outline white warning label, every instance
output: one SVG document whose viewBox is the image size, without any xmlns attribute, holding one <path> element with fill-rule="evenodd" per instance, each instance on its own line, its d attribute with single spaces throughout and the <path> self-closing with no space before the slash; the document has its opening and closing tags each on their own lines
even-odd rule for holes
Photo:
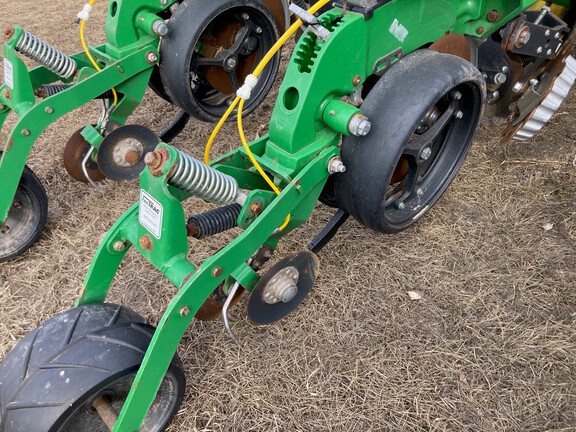
<svg viewBox="0 0 576 432">
<path fill-rule="evenodd" d="M 161 204 L 144 190 L 141 188 L 139 207 L 139 223 L 152 233 L 151 234 L 158 239 L 160 239 L 161 235 L 163 208 Z"/>
<path fill-rule="evenodd" d="M 14 88 L 13 71 L 13 66 L 11 62 L 8 59 L 4 58 L 3 67 L 4 65 L 4 81 L 7 86 L 12 89 Z"/>
</svg>

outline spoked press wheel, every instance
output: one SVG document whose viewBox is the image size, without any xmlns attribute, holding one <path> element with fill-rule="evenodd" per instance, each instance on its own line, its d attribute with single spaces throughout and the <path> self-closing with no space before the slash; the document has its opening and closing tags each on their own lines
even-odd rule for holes
<svg viewBox="0 0 576 432">
<path fill-rule="evenodd" d="M 48 199 L 45 191 L 40 181 L 31 169 L 25 166 L 6 221 L 5 220 L 4 226 L 0 226 L 0 262 L 8 261 L 23 252 L 35 243 L 40 236 L 46 224 L 48 209 Z M 0 151 L 0 160 L 3 154 Z"/>
<path fill-rule="evenodd" d="M 0 367 L 0 429 L 4 432 L 106 432 L 110 430 L 103 420 L 106 416 L 101 415 L 103 404 L 113 416 L 120 412 L 154 331 L 141 316 L 130 310 L 117 305 L 105 304 L 93 304 L 72 309 L 52 317 L 21 340 L 8 355 Z M 163 431 L 181 404 L 185 385 L 185 378 L 179 359 L 175 355 L 140 431 Z"/>
<path fill-rule="evenodd" d="M 227 109 L 237 90 L 244 82 L 245 76 L 252 72 L 259 62 L 278 39 L 279 29 L 273 16 L 266 6 L 257 0 L 214 1 L 210 2 L 188 0 L 184 0 L 169 21 L 169 34 L 162 40 L 161 50 L 160 76 L 163 88 L 170 100 L 185 110 L 189 114 L 204 121 L 217 121 Z M 279 58 L 277 54 L 262 73 L 250 99 L 246 103 L 244 112 L 248 113 L 255 109 L 267 93 L 273 83 L 279 64 Z"/>
<path fill-rule="evenodd" d="M 405 229 L 418 220 L 443 194 L 461 166 L 469 150 L 482 113 L 485 96 L 485 84 L 480 72 L 470 63 L 458 57 L 426 50 L 419 50 L 400 60 L 389 69 L 368 94 L 361 107 L 373 126 L 367 137 L 345 137 L 342 147 L 342 158 L 347 172 L 335 176 L 335 192 L 339 206 L 366 226 L 383 233 L 394 233 Z"/>
</svg>

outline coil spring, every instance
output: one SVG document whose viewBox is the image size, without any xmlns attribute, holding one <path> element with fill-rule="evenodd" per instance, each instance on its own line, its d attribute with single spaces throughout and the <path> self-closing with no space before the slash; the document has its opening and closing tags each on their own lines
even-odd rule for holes
<svg viewBox="0 0 576 432">
<path fill-rule="evenodd" d="M 238 194 L 238 184 L 235 178 L 218 171 L 210 167 L 181 151 L 179 151 L 180 159 L 176 165 L 170 178 L 169 183 L 198 197 L 210 202 L 218 204 L 227 204 L 232 202 Z"/>
<path fill-rule="evenodd" d="M 190 216 L 188 219 L 187 224 L 189 235 L 195 238 L 200 239 L 231 229 L 237 225 L 237 219 L 243 206 L 235 203 L 230 205 L 225 206 L 196 215 Z"/>
<path fill-rule="evenodd" d="M 16 45 L 15 49 L 19 52 L 40 64 L 56 74 L 64 78 L 69 78 L 74 74 L 77 68 L 76 62 L 71 58 L 36 36 L 22 29 L 22 34 Z"/>
<path fill-rule="evenodd" d="M 46 98 L 54 95 L 59 93 L 72 87 L 72 84 L 48 84 L 40 86 L 36 93 L 38 97 Z M 110 90 L 108 90 L 103 93 L 94 99 L 113 99 L 113 92 Z"/>
</svg>

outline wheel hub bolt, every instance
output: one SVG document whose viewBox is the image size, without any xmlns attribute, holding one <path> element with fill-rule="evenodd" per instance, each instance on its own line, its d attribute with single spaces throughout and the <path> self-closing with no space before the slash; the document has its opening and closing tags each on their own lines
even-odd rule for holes
<svg viewBox="0 0 576 432">
<path fill-rule="evenodd" d="M 364 116 L 359 114 L 355 114 L 350 120 L 348 126 L 348 131 L 353 135 L 359 137 L 368 135 L 371 129 L 371 124 L 369 120 Z"/>
<path fill-rule="evenodd" d="M 421 189 L 418 189 L 416 192 L 418 196 L 422 196 L 424 193 L 425 192 Z"/>
<path fill-rule="evenodd" d="M 406 206 L 404 202 L 400 201 L 398 201 L 395 205 L 396 208 L 400 210 L 406 209 L 405 208 Z"/>
<path fill-rule="evenodd" d="M 230 69 L 234 69 L 237 65 L 237 59 L 234 57 L 229 57 L 226 61 L 226 67 Z"/>
<path fill-rule="evenodd" d="M 250 17 L 248 13 L 245 12 L 241 14 L 241 18 L 246 21 L 249 20 Z"/>
<path fill-rule="evenodd" d="M 420 159 L 425 161 L 426 160 L 431 156 L 432 152 L 431 148 L 429 147 L 427 147 L 423 149 L 420 155 Z"/>
<path fill-rule="evenodd" d="M 159 36 L 166 36 L 168 33 L 168 27 L 167 25 L 164 21 L 158 20 L 153 23 L 152 28 L 153 33 L 154 33 Z"/>
<path fill-rule="evenodd" d="M 455 117 L 458 119 L 462 119 L 464 115 L 462 111 L 458 111 L 455 113 Z"/>
<path fill-rule="evenodd" d="M 256 32 L 257 34 L 261 34 L 263 32 L 262 28 L 258 26 L 257 28 L 256 26 Z"/>
</svg>

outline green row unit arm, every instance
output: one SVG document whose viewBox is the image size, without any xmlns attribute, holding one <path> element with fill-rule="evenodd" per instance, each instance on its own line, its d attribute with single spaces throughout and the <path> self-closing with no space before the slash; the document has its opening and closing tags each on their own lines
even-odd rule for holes
<svg viewBox="0 0 576 432">
<path fill-rule="evenodd" d="M 137 431 L 145 417 L 186 328 L 207 297 L 223 282 L 229 287 L 235 281 L 251 292 L 260 277 L 247 263 L 263 244 L 275 248 L 280 238 L 307 220 L 329 176 L 328 166 L 331 159 L 339 155 L 339 141 L 342 134 L 347 134 L 348 120 L 360 111 L 342 102 L 341 98 L 354 92 L 359 83 L 384 68 L 398 56 L 426 46 L 449 32 L 456 32 L 474 37 L 487 37 L 535 2 L 528 0 L 517 2 L 490 0 L 398 0 L 386 2 L 369 17 L 359 13 L 347 13 L 342 19 L 339 7 L 324 14 L 320 19 L 332 33 L 324 42 L 309 30 L 297 43 L 279 93 L 270 124 L 269 134 L 251 143 L 250 147 L 257 160 L 282 191 L 277 197 L 253 169 L 245 149 L 241 147 L 213 161 L 213 168 L 235 178 L 240 188 L 249 191 L 238 220 L 242 233 L 225 247 L 197 267 L 187 259 L 189 249 L 184 211 L 181 202 L 191 195 L 171 182 L 171 173 L 184 157 L 183 153 L 163 143 L 156 148 L 155 155 L 164 155 L 159 167 L 145 169 L 141 176 L 141 193 L 148 197 L 128 210 L 110 230 L 98 248 L 84 283 L 84 290 L 76 305 L 103 302 L 119 266 L 129 248 L 134 247 L 180 289 L 161 319 L 115 427 L 114 431 Z M 158 231 L 154 234 L 140 222 L 142 206 L 150 205 L 157 214 Z M 496 21 L 487 18 L 490 11 L 498 11 L 499 17 Z M 258 214 L 251 214 L 255 202 L 264 210 Z M 291 220 L 283 230 L 279 230 L 288 214 Z M 568 1 L 557 1 L 562 5 L 568 5 Z"/>
<path fill-rule="evenodd" d="M 163 21 L 158 15 L 169 7 L 176 0 L 114 0 L 109 3 L 106 24 L 106 44 L 95 47 L 90 46 L 89 51 L 102 70 L 96 71 L 84 51 L 70 56 L 77 64 L 77 72 L 68 79 L 60 77 L 44 66 L 37 67 L 29 71 L 17 52 L 17 44 L 25 35 L 25 31 L 18 27 L 7 34 L 8 39 L 3 46 L 5 83 L 0 87 L 0 130 L 11 111 L 18 115 L 18 121 L 10 132 L 6 142 L 0 148 L 3 152 L 0 162 L 0 183 L 2 187 L 2 196 L 0 200 L 0 227 L 5 222 L 30 150 L 38 138 L 50 124 L 66 114 L 77 109 L 114 87 L 119 95 L 119 102 L 109 118 L 122 125 L 142 100 L 154 66 L 159 58 L 158 50 L 160 39 L 152 30 L 154 21 Z M 65 90 L 40 100 L 34 94 L 42 85 L 54 83 L 58 81 L 74 84 Z M 88 142 L 97 149 L 103 138 L 93 126 L 87 126 L 82 133 Z"/>
</svg>

